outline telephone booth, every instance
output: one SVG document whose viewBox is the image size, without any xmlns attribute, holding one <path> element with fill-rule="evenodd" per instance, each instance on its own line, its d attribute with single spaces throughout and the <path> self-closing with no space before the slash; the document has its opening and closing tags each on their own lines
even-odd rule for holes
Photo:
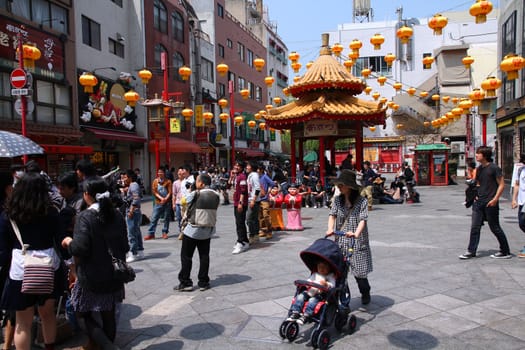
<svg viewBox="0 0 525 350">
<path fill-rule="evenodd" d="M 449 178 L 448 171 L 448 156 L 450 151 L 450 147 L 443 143 L 438 143 L 434 144 L 420 144 L 415 147 L 415 164 L 414 171 L 416 175 L 416 180 L 419 185 L 426 185 L 439 186 L 448 185 Z"/>
</svg>

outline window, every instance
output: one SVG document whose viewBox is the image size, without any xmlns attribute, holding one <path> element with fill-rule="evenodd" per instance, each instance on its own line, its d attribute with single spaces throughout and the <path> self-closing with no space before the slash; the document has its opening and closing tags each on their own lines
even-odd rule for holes
<svg viewBox="0 0 525 350">
<path fill-rule="evenodd" d="M 247 49 L 247 62 L 250 67 L 253 67 L 254 54 L 253 53 L 251 50 Z"/>
<path fill-rule="evenodd" d="M 82 16 L 82 31 L 83 43 L 96 49 L 101 51 L 101 43 L 100 24 L 91 20 L 88 17 Z"/>
<path fill-rule="evenodd" d="M 72 125 L 71 106 L 71 98 L 69 88 L 62 85 L 55 84 L 47 81 L 37 80 L 35 86 L 36 84 L 35 114 L 34 112 L 33 121 L 38 123 L 60 125 Z"/>
<path fill-rule="evenodd" d="M 112 0 L 110 1 L 116 4 L 116 5 L 122 8 L 123 6 L 123 1 L 121 0 Z"/>
<path fill-rule="evenodd" d="M 229 71 L 228 72 L 228 82 L 232 84 L 232 91 L 230 92 L 234 92 L 237 91 L 238 87 L 236 86 L 235 85 L 236 79 L 236 75 L 233 73 Z M 228 93 L 230 93 L 229 89 L 228 88 Z"/>
<path fill-rule="evenodd" d="M 509 80 L 505 77 L 502 84 L 503 86 L 503 104 L 510 102 L 514 100 L 516 95 L 515 92 L 515 80 Z"/>
<path fill-rule="evenodd" d="M 238 78 L 238 82 L 237 86 L 238 90 L 241 90 L 246 88 L 246 80 L 242 77 L 239 76 Z"/>
<path fill-rule="evenodd" d="M 506 55 L 510 53 L 516 53 L 516 12 L 515 10 L 503 25 L 502 32 L 502 59 Z"/>
<path fill-rule="evenodd" d="M 218 44 L 218 52 L 219 56 L 223 58 L 225 57 L 224 46 L 220 44 Z"/>
<path fill-rule="evenodd" d="M 214 81 L 214 71 L 213 62 L 210 61 L 204 58 L 202 58 L 201 65 L 201 69 L 202 79 L 213 83 Z"/>
<path fill-rule="evenodd" d="M 243 62 L 245 61 L 245 48 L 243 44 L 239 43 L 238 44 L 238 53 L 240 61 Z"/>
<path fill-rule="evenodd" d="M 178 73 L 180 67 L 184 66 L 184 58 L 181 53 L 177 52 L 173 54 L 172 63 L 173 69 L 175 73 L 174 75 L 174 79 L 179 81 L 183 81 L 181 76 Z"/>
<path fill-rule="evenodd" d="M 180 42 L 184 42 L 184 21 L 183 17 L 178 11 L 172 13 L 172 30 L 174 39 Z"/>
<path fill-rule="evenodd" d="M 111 38 L 108 39 L 109 52 L 113 54 L 122 58 L 124 58 L 124 45 L 120 42 Z"/>
<path fill-rule="evenodd" d="M 233 49 L 233 42 L 229 39 L 227 39 L 227 47 L 231 49 L 232 47 Z"/>
<path fill-rule="evenodd" d="M 217 4 L 217 13 L 218 17 L 219 17 L 223 18 L 224 16 L 224 8 L 221 4 Z"/>
<path fill-rule="evenodd" d="M 247 82 L 247 86 L 246 84 L 248 91 L 249 89 L 249 99 L 254 99 L 255 91 L 254 92 L 254 87 L 253 83 L 249 82 Z"/>
<path fill-rule="evenodd" d="M 226 96 L 226 88 L 225 84 L 221 83 L 219 83 L 218 90 L 218 95 L 219 97 L 223 97 Z"/>
<path fill-rule="evenodd" d="M 154 63 L 155 69 L 157 73 L 162 73 L 161 65 L 162 67 L 161 60 L 161 55 L 164 51 L 165 54 L 167 54 L 167 50 L 166 49 L 163 45 L 159 44 L 157 44 L 154 49 Z"/>
<path fill-rule="evenodd" d="M 159 31 L 163 33 L 167 33 L 167 11 L 165 5 L 159 0 L 154 0 L 154 28 Z"/>
<path fill-rule="evenodd" d="M 372 71 L 378 74 L 387 76 L 392 74 L 391 71 L 391 67 L 388 67 L 384 59 L 384 56 L 375 56 L 371 57 L 361 57 L 357 59 L 356 63 L 353 68 L 355 76 L 361 76 L 361 69 L 368 68 Z"/>
<path fill-rule="evenodd" d="M 257 85 L 255 95 L 255 100 L 258 102 L 262 102 L 262 89 L 259 85 L 258 87 Z"/>
</svg>

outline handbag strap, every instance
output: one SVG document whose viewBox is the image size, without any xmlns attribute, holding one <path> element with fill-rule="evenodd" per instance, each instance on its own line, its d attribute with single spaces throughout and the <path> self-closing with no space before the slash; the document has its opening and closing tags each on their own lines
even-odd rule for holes
<svg viewBox="0 0 525 350">
<path fill-rule="evenodd" d="M 11 224 L 17 238 L 21 245 L 23 254 L 25 254 L 26 250 L 28 246 L 24 244 L 22 238 L 21 239 L 21 234 L 18 226 L 14 220 L 10 219 Z"/>
</svg>

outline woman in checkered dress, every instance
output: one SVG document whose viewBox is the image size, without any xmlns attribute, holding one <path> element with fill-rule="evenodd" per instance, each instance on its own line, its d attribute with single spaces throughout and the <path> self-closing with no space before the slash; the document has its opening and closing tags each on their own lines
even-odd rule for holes
<svg viewBox="0 0 525 350">
<path fill-rule="evenodd" d="M 328 222 L 327 235 L 333 235 L 335 231 L 341 231 L 345 233 L 342 237 L 338 235 L 335 239 L 344 255 L 348 256 L 351 249 L 354 248 L 349 260 L 350 272 L 354 275 L 361 293 L 361 297 L 362 303 L 366 305 L 370 302 L 370 286 L 367 277 L 369 273 L 373 271 L 371 249 L 370 249 L 367 225 L 368 213 L 368 203 L 366 198 L 360 196 L 360 188 L 356 182 L 356 173 L 350 170 L 343 170 L 340 175 L 333 183 L 339 187 L 341 194 L 335 199 L 334 204 L 331 208 Z M 355 241 L 353 247 L 351 245 L 352 237 Z"/>
</svg>

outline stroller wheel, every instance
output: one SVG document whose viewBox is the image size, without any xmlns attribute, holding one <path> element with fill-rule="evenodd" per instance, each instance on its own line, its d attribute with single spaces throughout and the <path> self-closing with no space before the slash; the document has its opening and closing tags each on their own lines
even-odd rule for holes
<svg viewBox="0 0 525 350">
<path fill-rule="evenodd" d="M 335 327 L 338 332 L 342 332 L 345 325 L 347 321 L 347 315 L 340 311 L 338 311 L 335 317 L 334 324 Z"/>
<path fill-rule="evenodd" d="M 285 334 L 286 327 L 290 321 L 283 321 L 279 329 L 279 334 L 283 340 L 284 339 L 286 338 L 286 332 Z"/>
<path fill-rule="evenodd" d="M 318 336 L 318 339 L 317 344 L 320 350 L 327 350 L 329 346 L 330 342 L 330 335 L 328 331 L 329 330 L 324 329 L 322 330 L 321 330 Z"/>
<path fill-rule="evenodd" d="M 285 331 L 286 335 L 286 338 L 291 342 L 293 342 L 297 337 L 299 333 L 299 325 L 295 322 L 289 322 L 289 323 L 286 327 Z"/>
<path fill-rule="evenodd" d="M 355 315 L 351 315 L 348 322 L 350 332 L 353 332 L 355 329 L 357 325 L 357 320 Z"/>
<path fill-rule="evenodd" d="M 318 347 L 318 338 L 320 331 L 319 329 L 314 329 L 311 334 L 310 341 L 311 346 L 315 349 Z"/>
</svg>

